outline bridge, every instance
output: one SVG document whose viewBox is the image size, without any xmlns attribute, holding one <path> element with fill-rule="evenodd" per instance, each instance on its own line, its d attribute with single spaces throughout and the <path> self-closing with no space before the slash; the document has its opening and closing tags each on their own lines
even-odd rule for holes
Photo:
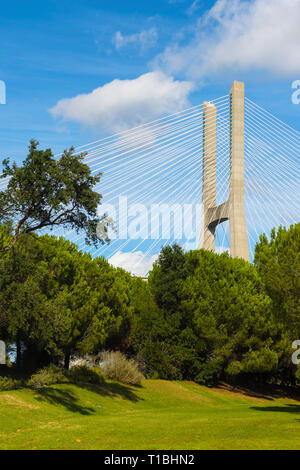
<svg viewBox="0 0 300 470">
<path fill-rule="evenodd" d="M 98 189 L 103 196 L 101 209 L 116 225 L 110 232 L 111 243 L 97 249 L 85 246 L 84 239 L 75 233 L 55 231 L 78 244 L 79 248 L 89 251 L 95 256 L 104 256 L 116 264 L 129 263 L 133 273 L 144 277 L 163 246 L 175 242 L 187 249 L 203 248 L 218 252 L 229 251 L 232 256 L 253 261 L 255 245 L 262 233 L 269 233 L 273 227 L 288 226 L 300 220 L 300 133 L 292 128 L 245 96 L 244 83 L 234 82 L 229 93 L 221 97 L 128 130 L 122 131 L 89 144 L 76 148 L 76 153 L 86 152 L 85 160 L 94 173 L 103 172 Z"/>
</svg>

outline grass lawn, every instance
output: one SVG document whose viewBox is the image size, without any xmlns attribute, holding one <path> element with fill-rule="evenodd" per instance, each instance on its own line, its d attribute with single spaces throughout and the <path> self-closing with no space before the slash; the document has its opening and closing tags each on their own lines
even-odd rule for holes
<svg viewBox="0 0 300 470">
<path fill-rule="evenodd" d="M 290 398 L 274 397 L 250 393 L 240 390 L 233 390 L 226 386 L 216 389 L 210 389 L 191 383 L 154 380 L 146 380 L 141 387 L 129 387 L 114 383 L 109 383 L 100 387 L 78 386 L 67 384 L 59 385 L 36 391 L 27 389 L 0 393 L 0 449 L 105 449 L 114 450 L 131 449 L 172 450 L 215 449 L 300 449 L 300 401 Z"/>
</svg>

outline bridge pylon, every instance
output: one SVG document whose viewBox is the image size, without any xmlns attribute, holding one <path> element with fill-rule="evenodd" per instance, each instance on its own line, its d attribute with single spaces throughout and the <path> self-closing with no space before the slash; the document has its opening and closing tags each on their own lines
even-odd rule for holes
<svg viewBox="0 0 300 470">
<path fill-rule="evenodd" d="M 229 197 L 227 201 L 217 207 L 216 195 L 217 145 L 217 109 L 214 104 L 207 102 L 203 102 L 203 171 L 202 194 L 202 227 L 199 248 L 215 251 L 215 234 L 217 226 L 225 221 L 229 220 L 230 230 L 230 252 L 231 256 L 244 259 L 250 261 L 246 222 L 244 196 L 244 83 L 235 81 L 232 86 L 230 93 L 230 127 L 229 176 Z"/>
</svg>

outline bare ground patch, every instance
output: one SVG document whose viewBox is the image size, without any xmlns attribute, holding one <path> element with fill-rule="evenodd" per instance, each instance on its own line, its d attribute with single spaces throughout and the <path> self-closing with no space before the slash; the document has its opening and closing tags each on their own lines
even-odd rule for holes
<svg viewBox="0 0 300 470">
<path fill-rule="evenodd" d="M 19 398 L 9 394 L 1 394 L 0 399 L 3 402 L 5 402 L 5 404 L 19 407 L 24 408 L 34 409 L 38 409 L 41 408 L 37 405 L 30 404 Z"/>
</svg>

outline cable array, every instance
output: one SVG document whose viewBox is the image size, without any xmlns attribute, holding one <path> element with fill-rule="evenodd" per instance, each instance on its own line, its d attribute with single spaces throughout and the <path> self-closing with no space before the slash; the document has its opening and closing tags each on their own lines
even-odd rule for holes
<svg viewBox="0 0 300 470">
<path fill-rule="evenodd" d="M 128 233 L 126 238 L 119 238 L 119 229 L 117 233 L 117 239 L 113 239 L 109 245 L 104 245 L 97 249 L 87 248 L 80 236 L 73 235 L 72 240 L 78 244 L 80 248 L 90 251 L 93 256 L 104 256 L 114 260 L 124 253 L 130 254 L 134 260 L 137 254 L 139 260 L 133 271 L 146 276 L 148 267 L 147 260 L 158 254 L 161 248 L 167 244 L 177 242 L 187 248 L 197 248 L 201 224 L 203 130 L 203 115 L 202 106 L 196 106 L 177 114 L 99 141 L 94 142 L 90 145 L 76 150 L 87 152 L 86 161 L 94 173 L 101 171 L 103 175 L 98 188 L 103 196 L 102 202 L 105 210 L 108 204 L 118 209 L 119 197 L 127 197 L 128 217 L 119 211 L 115 211 L 118 227 L 127 225 Z M 219 186 L 218 201 L 222 201 L 228 192 L 229 117 L 229 97 L 225 96 L 213 101 L 217 109 L 218 131 L 217 153 L 218 159 L 217 181 Z M 139 226 L 136 234 L 132 234 L 132 223 L 135 219 L 134 208 L 140 209 Z M 152 213 L 154 206 L 159 206 L 157 211 Z"/>
<path fill-rule="evenodd" d="M 116 264 L 126 258 L 126 267 L 136 274 L 145 276 L 163 246 L 176 242 L 186 249 L 193 249 L 198 246 L 201 224 L 203 134 L 204 130 L 202 104 L 76 148 L 74 153 L 86 152 L 85 161 L 90 167 L 93 174 L 102 173 L 101 180 L 95 189 L 103 195 L 99 214 L 107 213 L 116 223 L 116 232 L 110 231 L 111 242 L 97 248 L 85 246 L 83 234 L 56 228 L 52 233 L 66 237 L 94 256 L 104 256 Z M 281 225 L 287 226 L 298 221 L 300 214 L 300 169 L 299 165 L 300 147 L 300 134 L 247 98 L 245 104 L 245 205 L 250 254 L 253 261 L 255 245 L 261 234 Z M 230 116 L 230 101 L 227 95 L 212 101 L 217 111 L 217 206 L 229 199 Z M 229 250 L 229 222 L 224 222 L 216 228 L 216 252 Z M 6 186 L 8 180 L 0 180 L 0 190 Z"/>
<path fill-rule="evenodd" d="M 258 240 L 260 234 L 265 233 L 269 234 L 273 227 L 277 228 L 281 225 L 288 227 L 300 220 L 300 134 L 260 107 L 246 97 L 245 104 L 245 205 L 250 251 L 253 260 L 255 244 Z"/>
</svg>

